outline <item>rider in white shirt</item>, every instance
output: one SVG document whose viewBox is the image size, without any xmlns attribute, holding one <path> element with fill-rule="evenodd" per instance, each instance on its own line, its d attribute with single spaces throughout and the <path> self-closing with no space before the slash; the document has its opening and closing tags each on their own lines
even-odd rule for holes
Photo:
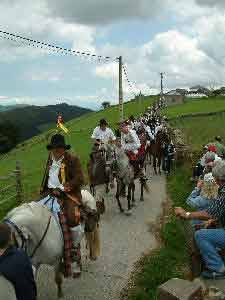
<svg viewBox="0 0 225 300">
<path fill-rule="evenodd" d="M 122 122 L 120 125 L 121 137 L 121 144 L 123 149 L 127 152 L 132 152 L 133 154 L 137 154 L 139 149 L 141 145 L 140 141 L 135 131 L 136 130 L 129 129 L 128 124 L 127 126 L 126 122 Z"/>
<path fill-rule="evenodd" d="M 105 119 L 101 119 L 99 125 L 94 130 L 91 137 L 93 139 L 94 143 L 98 143 L 100 142 L 102 144 L 107 143 L 111 140 L 112 141 L 116 140 L 116 138 L 113 132 L 108 126 L 108 124 L 106 120 Z"/>
</svg>

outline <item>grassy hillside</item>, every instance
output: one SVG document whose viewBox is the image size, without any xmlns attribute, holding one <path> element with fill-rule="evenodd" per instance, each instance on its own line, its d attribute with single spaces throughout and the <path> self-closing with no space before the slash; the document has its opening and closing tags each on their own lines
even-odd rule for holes
<svg viewBox="0 0 225 300">
<path fill-rule="evenodd" d="M 179 128 L 184 132 L 187 137 L 188 142 L 191 146 L 192 144 L 192 149 L 196 150 L 200 149 L 202 145 L 206 144 L 213 141 L 215 136 L 219 134 L 222 138 L 224 142 L 225 140 L 225 132 L 224 128 L 225 120 L 225 114 L 221 114 L 221 115 L 194 117 L 187 118 L 184 120 L 174 120 L 171 122 L 171 126 Z"/>
<path fill-rule="evenodd" d="M 170 118 L 175 118 L 178 116 L 186 114 L 195 113 L 205 113 L 210 112 L 225 111 L 225 97 L 213 97 L 206 99 L 201 99 L 197 100 L 192 99 L 186 100 L 184 104 L 180 105 L 171 106 L 163 110 L 163 113 L 167 115 Z"/>
<path fill-rule="evenodd" d="M 37 138 L 36 137 L 26 142 L 25 146 L 14 150 L 10 153 L 0 158 L 0 177 L 5 176 L 15 169 L 16 160 L 20 161 L 23 174 L 23 180 L 24 192 L 26 199 L 24 200 L 30 200 L 38 196 L 41 181 L 48 153 L 46 149 L 46 142 L 36 142 Z M 119 117 L 118 107 L 114 106 L 102 111 L 87 114 L 71 121 L 66 124 L 67 128 L 69 128 L 70 132 L 66 137 L 66 142 L 72 145 L 72 151 L 76 152 L 80 157 L 85 170 L 91 146 L 91 141 L 90 137 L 93 130 L 98 124 L 99 120 L 102 118 L 106 118 L 112 128 L 116 128 Z M 124 105 L 124 113 L 127 118 L 130 114 L 138 115 L 146 109 L 156 99 L 153 97 L 143 100 L 141 104 L 132 101 Z M 0 206 L 0 217 L 4 215 L 5 212 L 15 204 L 12 200 L 10 202 L 4 205 Z M 0 188 L 6 184 L 0 181 Z M 41 137 L 45 135 L 44 134 L 39 136 Z"/>
</svg>

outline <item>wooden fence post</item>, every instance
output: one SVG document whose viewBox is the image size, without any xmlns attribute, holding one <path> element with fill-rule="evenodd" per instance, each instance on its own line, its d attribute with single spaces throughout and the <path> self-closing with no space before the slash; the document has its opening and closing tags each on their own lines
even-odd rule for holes
<svg viewBox="0 0 225 300">
<path fill-rule="evenodd" d="M 16 161 L 16 168 L 15 172 L 16 182 L 16 199 L 18 204 L 20 204 L 22 201 L 22 185 L 21 174 L 21 170 L 19 161 Z"/>
</svg>

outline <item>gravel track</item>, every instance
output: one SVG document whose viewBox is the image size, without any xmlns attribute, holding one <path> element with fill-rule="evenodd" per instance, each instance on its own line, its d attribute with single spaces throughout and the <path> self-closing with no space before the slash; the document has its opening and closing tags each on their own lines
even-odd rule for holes
<svg viewBox="0 0 225 300">
<path fill-rule="evenodd" d="M 153 176 L 149 182 L 150 193 L 145 195 L 145 201 L 141 202 L 137 201 L 137 207 L 133 209 L 133 216 L 126 216 L 120 213 L 113 195 L 114 191 L 109 193 L 106 200 L 106 212 L 102 218 L 100 227 L 101 235 L 101 245 L 102 253 L 98 260 L 94 262 L 85 259 L 83 265 L 83 270 L 81 278 L 73 280 L 69 279 L 65 280 L 63 286 L 65 300 L 118 300 L 122 290 L 126 285 L 131 274 L 134 270 L 134 265 L 139 259 L 144 254 L 155 248 L 157 245 L 154 235 L 149 231 L 149 222 L 155 222 L 157 217 L 162 213 L 162 202 L 166 200 L 166 186 L 164 176 Z M 38 284 L 39 300 L 53 300 L 57 299 L 53 273 L 52 269 L 46 266 L 42 266 L 38 275 Z M 140 189 L 139 183 L 136 186 L 136 199 L 139 199 Z M 127 205 L 126 199 L 122 199 L 125 208 Z"/>
</svg>

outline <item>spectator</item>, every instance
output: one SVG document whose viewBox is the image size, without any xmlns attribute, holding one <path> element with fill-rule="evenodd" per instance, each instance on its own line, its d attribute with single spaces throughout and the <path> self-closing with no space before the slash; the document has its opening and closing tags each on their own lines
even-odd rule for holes
<svg viewBox="0 0 225 300">
<path fill-rule="evenodd" d="M 12 246 L 11 245 L 11 231 L 9 226 L 1 222 L 0 227 L 0 274 L 6 278 L 7 280 L 11 282 L 15 289 L 17 300 L 36 300 L 37 295 L 36 286 L 33 273 L 32 266 L 31 262 L 26 254 L 23 250 L 19 250 Z"/>
<path fill-rule="evenodd" d="M 209 173 L 204 176 L 204 180 L 199 180 L 196 187 L 195 188 L 189 196 L 186 201 L 187 204 L 192 207 L 197 209 L 198 210 L 203 210 L 207 208 L 211 203 L 211 201 L 215 200 L 217 198 L 218 194 L 218 186 L 212 174 L 213 173 Z"/>
<path fill-rule="evenodd" d="M 183 209 L 179 207 L 175 208 L 175 213 L 177 217 L 183 218 L 187 220 L 207 220 L 211 222 L 217 222 L 219 228 L 205 229 L 201 229 L 195 232 L 194 238 L 202 256 L 205 263 L 207 269 L 201 274 L 204 278 L 215 279 L 225 278 L 225 267 L 224 262 L 222 258 L 218 252 L 218 249 L 225 249 L 225 161 L 221 161 L 216 163 L 212 171 L 212 173 L 219 187 L 218 196 L 216 201 L 212 201 L 208 208 L 206 210 L 193 212 L 187 212 Z"/>
</svg>

